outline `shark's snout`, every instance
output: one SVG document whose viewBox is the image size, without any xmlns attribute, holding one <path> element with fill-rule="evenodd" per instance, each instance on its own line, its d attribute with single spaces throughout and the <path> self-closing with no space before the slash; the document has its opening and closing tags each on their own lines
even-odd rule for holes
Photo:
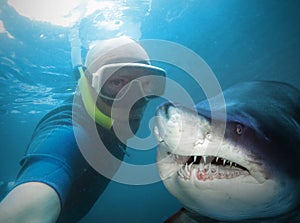
<svg viewBox="0 0 300 223">
<path fill-rule="evenodd" d="M 162 109 L 164 113 L 166 118 L 170 118 L 169 117 L 170 110 L 175 108 L 175 105 L 173 103 L 169 102 L 168 102 L 164 104 L 163 104 L 160 109 L 161 111 Z"/>
<path fill-rule="evenodd" d="M 165 147 L 169 152 L 178 154 L 183 155 L 190 155 L 194 152 L 189 148 L 195 148 L 199 144 L 203 145 L 208 143 L 211 139 L 211 127 L 208 119 L 205 118 L 198 115 L 197 111 L 177 104 L 171 103 L 165 103 L 159 107 L 156 114 L 156 118 L 154 128 L 154 132 L 156 136 L 159 143 L 164 143 Z"/>
<path fill-rule="evenodd" d="M 165 121 L 169 120 L 175 113 L 179 114 L 181 113 L 179 108 L 182 106 L 178 105 L 177 105 L 171 102 L 167 102 L 158 107 L 158 108 L 156 112 L 156 117 L 160 119 L 162 118 L 166 120 Z"/>
</svg>

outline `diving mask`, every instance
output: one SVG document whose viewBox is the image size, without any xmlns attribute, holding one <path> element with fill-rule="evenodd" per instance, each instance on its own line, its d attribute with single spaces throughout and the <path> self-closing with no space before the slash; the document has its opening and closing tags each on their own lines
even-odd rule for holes
<svg viewBox="0 0 300 223">
<path fill-rule="evenodd" d="M 166 72 L 162 69 L 155 66 L 150 65 L 141 63 L 115 63 L 111 64 L 107 64 L 100 67 L 96 72 L 92 74 L 92 86 L 96 91 L 101 98 L 113 101 L 118 101 L 123 99 L 126 94 L 131 90 L 138 92 L 136 93 L 142 95 L 142 97 L 147 98 L 163 95 L 165 88 L 165 80 Z"/>
</svg>

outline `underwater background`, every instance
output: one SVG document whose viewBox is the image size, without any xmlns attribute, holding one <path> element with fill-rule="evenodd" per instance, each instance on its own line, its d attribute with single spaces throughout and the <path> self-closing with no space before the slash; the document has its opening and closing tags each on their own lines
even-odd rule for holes
<svg viewBox="0 0 300 223">
<path fill-rule="evenodd" d="M 158 39 L 172 41 L 186 46 L 201 56 L 214 72 L 223 90 L 238 82 L 253 80 L 273 80 L 286 82 L 300 88 L 300 0 L 164 0 L 68 1 L 0 0 L 0 166 L 0 181 L 13 180 L 19 169 L 19 161 L 26 149 L 35 125 L 45 114 L 62 103 L 65 98 L 73 94 L 77 85 L 72 70 L 70 41 L 69 36 L 71 30 L 75 29 L 79 31 L 83 59 L 90 44 L 95 40 L 127 35 L 135 39 Z M 112 182 L 90 212 L 80 223 L 107 222 L 162 222 L 181 207 L 178 201 L 169 194 L 161 182 L 136 186 Z M 164 66 L 168 73 L 168 77 L 185 87 L 194 100 L 198 101 L 204 98 L 203 93 L 193 86 L 193 82 L 178 74 L 172 75 L 173 71 Z M 137 151 L 129 148 L 126 163 L 155 163 L 155 148 L 148 151 Z M 153 115 L 154 105 L 145 111 Z M 147 134 L 149 130 L 141 130 L 141 134 Z"/>
</svg>

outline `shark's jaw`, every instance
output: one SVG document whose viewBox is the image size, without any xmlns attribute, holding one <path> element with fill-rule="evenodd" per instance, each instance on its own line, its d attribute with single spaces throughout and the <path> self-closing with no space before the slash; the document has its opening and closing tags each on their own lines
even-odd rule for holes
<svg viewBox="0 0 300 223">
<path fill-rule="evenodd" d="M 175 154 L 169 153 L 169 158 L 173 160 L 180 168 L 177 172 L 178 177 L 186 181 L 191 180 L 192 177 L 196 177 L 196 180 L 200 181 L 204 181 L 208 180 L 213 181 L 213 180 L 232 179 L 241 176 L 250 176 L 249 170 L 244 167 L 236 163 L 217 156 L 204 156 L 206 155 L 200 156 L 196 155 L 190 156 L 183 156 Z"/>
<path fill-rule="evenodd" d="M 291 209 L 293 209 L 298 195 L 291 193 L 294 189 L 294 184 L 290 183 L 288 179 L 269 168 L 264 162 L 254 155 L 244 147 L 226 138 L 218 133 L 218 128 L 213 128 L 210 121 L 194 112 L 180 107 L 169 107 L 163 106 L 158 110 L 156 123 L 154 129 L 159 145 L 157 156 L 159 173 L 167 189 L 188 209 L 201 215 L 220 220 L 240 220 L 254 218 L 266 218 L 282 214 Z"/>
</svg>

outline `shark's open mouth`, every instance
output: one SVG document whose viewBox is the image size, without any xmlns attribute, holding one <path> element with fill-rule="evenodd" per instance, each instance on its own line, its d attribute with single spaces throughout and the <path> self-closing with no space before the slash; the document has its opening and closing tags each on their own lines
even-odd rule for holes
<svg viewBox="0 0 300 223">
<path fill-rule="evenodd" d="M 169 155 L 180 167 L 177 173 L 179 177 L 185 180 L 189 180 L 193 174 L 194 174 L 199 181 L 213 180 L 218 179 L 230 179 L 235 178 L 242 175 L 246 176 L 250 174 L 248 169 L 234 162 L 225 159 L 220 157 L 210 156 L 183 156 L 169 153 Z"/>
</svg>

